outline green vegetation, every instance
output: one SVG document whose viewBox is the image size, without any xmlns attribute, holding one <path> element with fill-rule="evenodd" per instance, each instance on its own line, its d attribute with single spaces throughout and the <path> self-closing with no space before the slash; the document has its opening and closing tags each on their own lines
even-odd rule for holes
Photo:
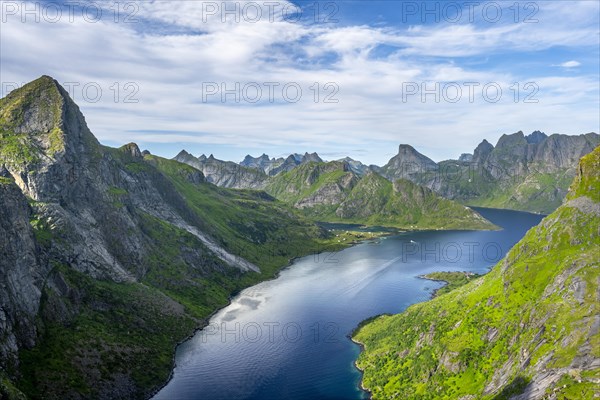
<svg viewBox="0 0 600 400">
<path fill-rule="evenodd" d="M 25 400 L 26 396 L 18 389 L 14 385 L 4 374 L 4 373 L 0 368 L 0 399 L 11 400 Z"/>
<path fill-rule="evenodd" d="M 269 182 L 267 186 L 266 191 L 282 201 L 293 204 L 314 194 L 327 185 L 335 185 L 342 192 L 351 190 L 352 185 L 356 179 L 355 175 L 351 172 L 346 170 L 343 163 L 334 161 L 335 162 L 323 163 L 311 162 L 303 164 L 290 171 L 281 173 Z M 344 180 L 349 181 L 344 184 Z"/>
<path fill-rule="evenodd" d="M 573 184 L 569 190 L 569 194 L 567 196 L 567 200 L 585 196 L 596 202 L 600 202 L 600 181 L 597 177 L 598 172 L 600 169 L 600 160 L 597 156 L 600 148 L 596 148 L 594 152 L 582 157 L 579 167 L 579 172 Z"/>
<path fill-rule="evenodd" d="M 270 277 L 291 259 L 309 253 L 327 250 L 332 243 L 331 236 L 307 219 L 299 216 L 286 205 L 279 202 L 262 192 L 251 190 L 237 190 L 220 188 L 210 184 L 198 184 L 190 181 L 189 176 L 199 172 L 194 168 L 178 162 L 149 155 L 144 158 L 170 179 L 177 191 L 183 198 L 190 209 L 199 217 L 203 230 L 208 233 L 227 249 L 253 263 L 260 266 L 263 279 Z"/>
<path fill-rule="evenodd" d="M 559 170 L 552 173 L 544 173 L 537 171 L 544 169 L 540 165 L 529 165 L 530 172 L 518 174 L 512 170 L 513 166 L 509 164 L 503 165 L 499 178 L 495 177 L 482 167 L 474 169 L 471 163 L 451 160 L 439 162 L 439 170 L 417 173 L 414 177 L 415 182 L 423 184 L 440 178 L 445 186 L 445 193 L 450 193 L 449 197 L 470 206 L 520 210 L 547 214 L 555 210 L 562 203 L 562 196 L 558 193 L 565 193 L 573 179 L 573 171 L 565 169 Z"/>
<path fill-rule="evenodd" d="M 468 283 L 473 280 L 482 276 L 474 273 L 464 272 L 434 272 L 429 274 L 423 275 L 422 278 L 431 280 L 435 281 L 439 281 L 446 282 L 446 285 L 438 289 L 434 292 L 434 296 L 439 296 L 449 292 Z"/>
<path fill-rule="evenodd" d="M 562 201 L 560 196 L 556 197 L 556 191 L 566 192 L 573 177 L 565 170 L 555 174 L 543 173 L 532 173 L 528 175 L 522 180 L 505 185 L 498 183 L 492 187 L 485 193 L 481 194 L 476 197 L 465 200 L 466 205 L 495 208 L 511 209 L 534 212 L 549 213 L 556 209 L 560 205 Z"/>
<path fill-rule="evenodd" d="M 50 226 L 48 222 L 45 218 L 39 218 L 33 217 L 30 221 L 35 237 L 37 243 L 44 247 L 48 247 L 52 242 L 53 236 Z"/>
<path fill-rule="evenodd" d="M 248 260 L 261 268 L 261 272 L 244 272 L 223 262 L 195 236 L 184 230 L 140 210 L 134 211 L 138 227 L 148 241 L 148 251 L 139 266 L 139 282 L 118 283 L 94 279 L 58 262 L 51 274 L 51 281 L 65 284 L 45 285 L 38 319 L 42 333 L 36 347 L 20 352 L 21 376 L 16 386 L 31 398 L 69 398 L 76 395 L 90 398 L 107 397 L 118 398 L 124 394 L 111 392 L 112 382 L 127 379 L 135 390 L 135 398 L 145 398 L 170 375 L 174 346 L 204 323 L 214 311 L 228 303 L 230 296 L 251 285 L 272 277 L 294 257 L 327 250 L 336 250 L 349 245 L 352 241 L 370 237 L 363 233 L 344 233 L 343 240 L 297 215 L 287 206 L 262 192 L 224 189 L 197 180 L 198 171 L 187 165 L 153 156 L 137 161 L 130 155 L 113 149 L 108 151 L 117 165 L 132 174 L 155 180 L 172 189 L 164 193 L 172 205 L 182 202 L 193 221 L 229 252 Z M 37 242 L 45 248 L 62 238 L 52 231 L 44 217 L 33 216 L 31 222 Z M 131 192 L 115 185 L 107 189 L 108 198 L 121 207 L 130 202 Z M 126 168 L 134 163 L 144 163 L 142 168 Z"/>
<path fill-rule="evenodd" d="M 343 163 L 337 162 L 328 163 L 308 163 L 300 166 L 291 171 L 276 176 L 267 186 L 266 191 L 279 199 L 300 209 L 305 216 L 319 221 L 361 224 L 372 226 L 384 226 L 402 229 L 495 229 L 494 225 L 469 208 L 438 196 L 430 190 L 406 180 L 399 180 L 393 183 L 374 173 L 369 173 L 361 178 L 346 170 Z"/>
<path fill-rule="evenodd" d="M 110 380 L 129 379 L 142 388 L 139 397 L 148 396 L 150 388 L 167 379 L 172 363 L 172 351 L 177 342 L 192 332 L 199 322 L 185 313 L 181 307 L 157 290 L 138 283 L 118 283 L 96 280 L 65 266 L 57 265 L 52 273 L 59 274 L 69 293 L 60 293 L 48 286 L 44 290 L 39 318 L 45 323 L 40 344 L 31 350 L 22 350 L 20 354 L 22 378 L 17 386 L 31 398 L 68 398 L 75 392 L 88 398 L 109 397 L 119 397 L 118 393 L 110 394 Z M 104 381 L 103 389 L 99 389 L 99 381 Z"/>
<path fill-rule="evenodd" d="M 51 156 L 64 149 L 63 133 L 60 127 L 62 115 L 62 98 L 58 88 L 52 79 L 48 77 L 42 77 L 27 85 L 22 90 L 14 90 L 4 98 L 0 99 L 0 158 L 9 165 L 13 167 L 20 167 L 37 163 L 40 159 L 43 150 L 40 144 L 47 143 L 47 154 Z M 22 133 L 25 122 L 24 111 L 35 108 L 39 119 L 34 122 L 39 131 L 28 133 Z"/>
<path fill-rule="evenodd" d="M 597 301 L 600 216 L 597 211 L 600 152 L 599 148 L 582 160 L 579 177 L 574 181 L 569 199 L 588 204 L 584 197 L 591 200 L 595 206 L 586 208 L 567 202 L 529 232 L 489 274 L 428 302 L 414 305 L 399 315 L 379 317 L 356 332 L 353 338 L 364 345 L 365 350 L 358 359 L 357 366 L 364 371 L 363 385 L 371 391 L 374 399 L 456 399 L 465 396 L 480 399 L 502 399 L 521 392 L 545 372 L 551 378 L 546 386 L 539 386 L 542 393 L 553 394 L 562 399 L 593 399 L 599 368 L 572 365 L 576 357 L 600 357 L 600 333 L 592 328 L 600 307 Z"/>
</svg>

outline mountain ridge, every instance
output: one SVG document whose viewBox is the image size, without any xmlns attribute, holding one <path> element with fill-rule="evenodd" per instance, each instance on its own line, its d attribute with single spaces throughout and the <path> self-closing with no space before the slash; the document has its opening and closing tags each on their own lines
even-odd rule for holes
<svg viewBox="0 0 600 400">
<path fill-rule="evenodd" d="M 560 399 L 595 399 L 600 361 L 597 344 L 600 337 L 600 311 L 597 300 L 598 280 L 598 249 L 600 245 L 600 146 L 593 151 L 581 159 L 576 177 L 563 204 L 537 226 L 531 229 L 489 273 L 461 287 L 427 302 L 411 306 L 401 314 L 379 317 L 356 330 L 354 338 L 365 346 L 356 364 L 364 371 L 363 385 L 370 390 L 374 399 L 397 397 L 409 399 L 458 398 L 533 400 L 545 398 Z"/>
</svg>

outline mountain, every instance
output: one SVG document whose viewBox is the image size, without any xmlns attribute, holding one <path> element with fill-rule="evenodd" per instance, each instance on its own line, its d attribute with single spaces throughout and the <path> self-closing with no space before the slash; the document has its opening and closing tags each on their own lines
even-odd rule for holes
<svg viewBox="0 0 600 400">
<path fill-rule="evenodd" d="M 187 164 L 201 171 L 206 178 L 207 181 L 221 187 L 241 189 L 260 189 L 264 187 L 268 176 L 255 168 L 245 167 L 230 161 L 223 161 L 215 158 L 212 154 L 208 157 L 202 155 L 197 158 L 193 156 L 184 150 L 183 150 L 173 159 L 179 162 Z"/>
<path fill-rule="evenodd" d="M 82 113 L 60 84 L 45 75 L 0 99 L 0 286 L 0 398 L 20 398 L 20 391 L 33 398 L 146 398 L 170 375 L 174 346 L 204 324 L 211 313 L 228 303 L 229 296 L 243 288 L 272 276 L 293 257 L 322 249 L 332 240 L 325 231 L 295 214 L 291 209 L 261 191 L 224 189 L 207 182 L 201 171 L 185 164 L 142 153 L 133 142 L 118 149 L 101 146 L 88 127 Z"/>
<path fill-rule="evenodd" d="M 349 157 L 345 157 L 345 158 L 338 160 L 337 161 L 346 163 L 352 172 L 356 174 L 357 175 L 362 176 L 366 174 L 373 169 L 359 161 L 353 159 Z"/>
<path fill-rule="evenodd" d="M 459 161 L 464 162 L 471 162 L 473 159 L 473 154 L 466 153 L 462 153 L 459 158 Z"/>
<path fill-rule="evenodd" d="M 565 196 L 569 185 L 575 175 L 578 161 L 583 156 L 591 152 L 600 142 L 600 136 L 595 133 L 573 136 L 555 134 L 548 136 L 541 132 L 536 131 L 526 136 L 521 132 L 502 136 L 495 147 L 484 139 L 474 150 L 471 161 L 464 159 L 443 161 L 437 164 L 408 146 L 401 146 L 399 154 L 381 169 L 381 174 L 391 180 L 402 177 L 429 188 L 446 198 L 452 199 L 468 205 L 512 209 L 544 213 L 549 213 L 558 207 Z"/>
<path fill-rule="evenodd" d="M 388 163 L 381 168 L 380 174 L 392 181 L 399 179 L 411 179 L 413 175 L 424 173 L 428 171 L 434 171 L 438 169 L 438 165 L 432 160 L 420 153 L 410 145 L 401 144 L 397 155 L 390 159 Z"/>
<path fill-rule="evenodd" d="M 299 165 L 310 162 L 323 162 L 323 160 L 319 157 L 317 153 L 309 153 L 307 152 L 303 155 L 296 153 L 290 155 L 286 158 L 273 158 L 269 159 L 269 156 L 265 154 L 255 158 L 249 155 L 248 154 L 240 164 L 240 166 L 261 170 L 266 174 L 270 176 L 278 175 L 279 173 L 289 171 L 295 168 Z"/>
<path fill-rule="evenodd" d="M 303 164 L 293 170 L 279 175 L 271 179 L 265 189 L 271 195 L 301 210 L 306 215 L 317 220 L 329 222 L 341 222 L 415 229 L 489 229 L 495 227 L 473 210 L 438 196 L 430 190 L 403 179 L 397 180 L 393 183 L 371 171 L 361 177 L 353 171 L 348 163 L 337 162 Z"/>
<path fill-rule="evenodd" d="M 400 398 L 405 399 L 591 399 L 597 397 L 600 356 L 598 352 L 600 309 L 598 301 L 600 229 L 600 146 L 581 159 L 576 176 L 562 205 L 535 227 L 486 275 L 431 301 L 414 305 L 399 315 L 378 317 L 360 328 L 353 337 L 365 347 L 356 364 L 364 371 L 363 385 L 371 391 L 374 399 Z"/>
<path fill-rule="evenodd" d="M 243 161 L 239 162 L 241 166 L 251 168 L 262 170 L 266 173 L 268 173 L 268 171 L 272 165 L 274 160 L 272 161 L 269 156 L 263 153 L 260 157 L 253 157 L 247 154 Z"/>
</svg>

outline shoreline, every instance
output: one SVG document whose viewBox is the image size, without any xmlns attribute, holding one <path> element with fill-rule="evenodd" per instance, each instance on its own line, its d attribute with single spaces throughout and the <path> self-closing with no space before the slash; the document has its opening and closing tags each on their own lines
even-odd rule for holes
<svg viewBox="0 0 600 400">
<path fill-rule="evenodd" d="M 385 314 L 380 314 L 366 319 L 360 322 L 352 331 L 348 336 L 351 341 L 356 344 L 360 347 L 360 353 L 364 352 L 366 349 L 365 345 L 361 342 L 355 339 L 354 336 L 363 326 L 369 323 L 382 316 L 390 316 L 394 314 Z M 363 377 L 364 379 L 364 370 L 360 368 L 357 364 L 357 360 L 354 360 L 353 364 L 357 370 L 361 373 L 361 378 L 359 384 L 360 388 L 364 391 L 369 395 L 369 400 L 373 399 L 372 398 L 372 393 L 369 389 L 364 386 Z M 430 297 L 427 301 L 429 301 L 436 297 L 436 293 L 442 288 L 447 286 L 450 282 L 445 280 L 439 279 L 434 279 L 426 277 L 426 275 L 418 275 L 417 278 L 437 282 L 443 282 L 447 284 L 439 288 L 435 289 L 432 293 Z M 415 304 L 424 303 L 423 302 L 413 303 Z M 461 271 L 454 271 L 457 272 L 463 272 Z"/>
<path fill-rule="evenodd" d="M 368 399 L 371 400 L 373 395 L 371 391 L 363 385 L 364 370 L 361 369 L 357 364 L 357 360 L 354 360 L 353 364 L 356 369 L 361 373 L 361 378 L 359 382 L 359 386 L 361 390 L 368 394 Z M 356 340 L 351 336 L 349 336 L 349 339 L 360 347 L 360 352 L 364 352 L 365 350 L 365 345 L 357 340 Z"/>
<path fill-rule="evenodd" d="M 304 255 L 295 256 L 289 259 L 286 265 L 277 270 L 273 277 L 257 282 L 250 286 L 241 289 L 237 294 L 229 296 L 227 304 L 214 310 L 210 315 L 203 319 L 194 331 L 176 344 L 174 348 L 172 359 L 172 365 L 169 376 L 166 381 L 155 389 L 154 388 L 145 400 L 150 400 L 155 396 L 170 383 L 174 375 L 174 371 L 177 366 L 176 359 L 177 350 L 180 345 L 190 340 L 200 331 L 209 325 L 211 319 L 219 312 L 232 304 L 232 300 L 241 295 L 243 291 L 256 285 L 278 279 L 281 273 L 293 266 L 294 262 L 299 259 L 307 256 L 321 254 L 330 251 L 341 251 L 374 239 L 370 238 L 366 238 L 341 244 L 343 247 L 336 250 L 324 250 L 316 252 L 309 252 Z M 392 235 L 398 232 L 387 232 L 379 237 L 383 237 Z"/>
<path fill-rule="evenodd" d="M 306 254 L 293 257 L 288 260 L 287 264 L 277 270 L 275 274 L 270 278 L 258 282 L 242 289 L 236 295 L 229 295 L 227 304 L 216 309 L 209 315 L 205 318 L 201 320 L 197 328 L 191 333 L 176 344 L 172 354 L 172 365 L 169 376 L 166 381 L 155 389 L 151 391 L 146 400 L 150 400 L 155 396 L 170 383 L 174 375 L 174 371 L 177 366 L 176 359 L 177 350 L 180 345 L 190 340 L 200 331 L 209 325 L 211 319 L 219 312 L 232 304 L 232 302 L 236 297 L 240 296 L 243 291 L 256 285 L 278 279 L 281 273 L 293 266 L 294 262 L 299 259 L 314 254 L 321 254 L 330 251 L 341 251 L 355 246 L 362 243 L 366 243 L 374 239 L 372 238 L 362 238 L 362 239 L 340 244 L 345 247 L 335 250 L 324 250 L 313 253 L 310 252 Z M 361 353 L 365 349 L 364 345 L 353 338 L 353 335 L 365 324 L 381 316 L 390 314 L 379 314 L 361 321 L 347 336 L 351 341 L 359 346 Z M 395 235 L 400 233 L 413 232 L 409 230 L 397 230 L 393 232 L 384 232 L 376 238 L 381 238 Z M 364 387 L 362 377 L 359 383 L 359 388 L 368 394 L 368 399 L 372 399 L 372 393 L 368 388 Z M 420 274 L 417 278 L 450 283 L 446 281 L 427 278 Z M 356 360 L 354 360 L 353 365 L 364 377 L 364 371 L 359 368 L 356 364 Z M 427 301 L 433 299 L 440 287 L 433 292 L 431 296 Z M 431 229 L 425 229 L 423 230 L 412 230 L 415 231 L 431 231 Z"/>
</svg>

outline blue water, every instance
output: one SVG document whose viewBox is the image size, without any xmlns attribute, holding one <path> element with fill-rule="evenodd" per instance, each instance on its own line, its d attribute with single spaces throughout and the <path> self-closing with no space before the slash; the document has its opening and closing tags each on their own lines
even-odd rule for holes
<svg viewBox="0 0 600 400">
<path fill-rule="evenodd" d="M 503 210 L 477 209 L 482 215 L 504 229 L 500 231 L 434 231 L 401 233 L 384 239 L 360 244 L 337 253 L 326 253 L 302 258 L 283 271 L 277 279 L 259 284 L 243 291 L 211 319 L 209 326 L 178 347 L 173 378 L 156 396 L 156 400 L 200 399 L 205 400 L 254 399 L 258 400 L 305 399 L 364 399 L 366 395 L 359 387 L 361 374 L 353 365 L 360 348 L 347 338 L 360 321 L 380 313 L 397 313 L 414 303 L 427 300 L 441 283 L 420 279 L 419 275 L 437 271 L 469 271 L 485 274 L 528 230 L 543 218 L 539 215 Z"/>
</svg>

